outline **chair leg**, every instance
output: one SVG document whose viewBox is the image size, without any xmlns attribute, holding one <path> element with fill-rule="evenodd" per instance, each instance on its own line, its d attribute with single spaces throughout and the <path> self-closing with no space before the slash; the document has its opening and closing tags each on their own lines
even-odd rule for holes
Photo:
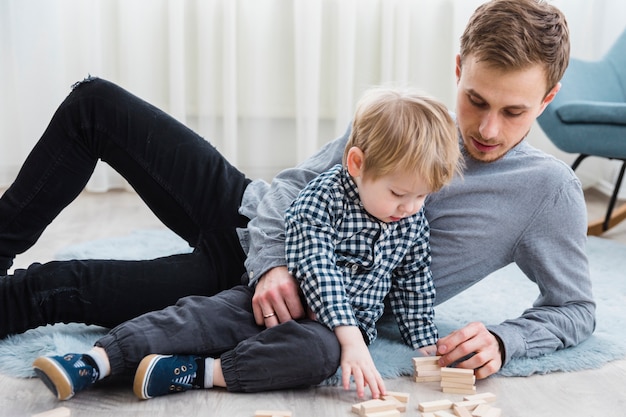
<svg viewBox="0 0 626 417">
<path fill-rule="evenodd" d="M 609 205 L 603 226 L 603 231 L 609 230 L 611 217 L 617 198 L 626 168 L 626 161 L 624 161 L 621 168 L 610 200 Z"/>
<path fill-rule="evenodd" d="M 571 168 L 574 172 L 576 169 L 584 159 L 588 157 L 590 155 L 584 154 L 580 154 L 576 159 L 572 165 L 571 164 Z"/>
<path fill-rule="evenodd" d="M 619 208 L 615 213 L 613 212 L 626 169 L 626 161 L 624 161 L 621 168 L 612 194 L 609 203 L 604 221 L 601 224 L 598 222 L 591 224 L 590 222 L 588 229 L 588 235 L 600 235 L 626 218 L 626 204 Z"/>
</svg>

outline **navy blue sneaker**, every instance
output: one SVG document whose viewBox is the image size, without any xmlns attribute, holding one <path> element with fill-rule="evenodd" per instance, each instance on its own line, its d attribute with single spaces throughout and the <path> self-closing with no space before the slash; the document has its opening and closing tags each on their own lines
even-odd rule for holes
<svg viewBox="0 0 626 417">
<path fill-rule="evenodd" d="M 59 400 L 67 400 L 73 397 L 76 393 L 89 387 L 95 383 L 98 379 L 98 373 L 97 369 L 85 362 L 82 354 L 67 354 L 63 356 L 40 357 L 35 360 L 32 365 L 35 373 Z"/>
<path fill-rule="evenodd" d="M 135 376 L 133 388 L 135 395 L 141 399 L 149 399 L 153 397 L 158 396 L 186 391 L 192 389 L 199 389 L 203 387 L 196 382 L 198 378 L 198 366 L 196 362 L 197 358 L 193 356 L 171 355 L 161 355 L 153 354 L 145 357 L 140 363 Z"/>
</svg>

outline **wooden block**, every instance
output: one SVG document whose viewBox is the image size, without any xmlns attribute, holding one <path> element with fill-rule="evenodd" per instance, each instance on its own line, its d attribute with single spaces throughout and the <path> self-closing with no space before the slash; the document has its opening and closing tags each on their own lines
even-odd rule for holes
<svg viewBox="0 0 626 417">
<path fill-rule="evenodd" d="M 374 399 L 360 403 L 360 410 L 359 414 L 363 417 L 367 416 L 371 414 L 386 411 L 396 410 L 396 402 L 387 401 L 380 399 Z"/>
<path fill-rule="evenodd" d="M 459 375 L 474 375 L 474 370 L 470 369 L 458 368 L 446 367 L 442 367 L 441 370 L 442 374 Z"/>
<path fill-rule="evenodd" d="M 422 402 L 418 404 L 419 411 L 426 412 L 432 412 L 440 410 L 450 409 L 452 406 L 452 401 L 445 399 L 443 400 L 439 400 L 427 402 Z"/>
<path fill-rule="evenodd" d="M 32 415 L 32 417 L 68 417 L 71 415 L 71 411 L 69 408 L 65 407 L 60 407 L 40 413 Z"/>
<path fill-rule="evenodd" d="M 438 371 L 442 368 L 437 364 L 422 364 L 414 366 L 414 370 L 417 371 Z"/>
<path fill-rule="evenodd" d="M 456 407 L 462 407 L 471 410 L 475 409 L 478 405 L 488 402 L 483 399 L 475 399 L 473 400 L 466 400 L 459 402 L 457 402 L 453 403 L 453 408 Z M 464 398 L 475 397 L 473 396 L 467 396 Z M 479 395 L 474 395 L 477 396 Z"/>
<path fill-rule="evenodd" d="M 279 410 L 259 410 L 255 411 L 254 417 L 289 417 L 293 416 L 291 411 Z"/>
<path fill-rule="evenodd" d="M 361 407 L 364 404 L 366 404 L 372 401 L 380 401 L 378 400 L 371 400 L 367 401 L 363 401 L 352 405 L 352 412 L 361 416 L 364 414 Z"/>
<path fill-rule="evenodd" d="M 471 394 L 476 393 L 476 389 L 475 386 L 469 386 L 466 388 L 452 388 L 446 387 L 442 388 L 442 392 L 446 393 L 457 394 Z"/>
<path fill-rule="evenodd" d="M 470 384 L 474 384 L 476 381 L 476 377 L 473 375 L 467 374 L 463 375 L 459 374 L 447 374 L 441 373 L 441 380 L 445 380 L 451 382 L 455 382 L 459 383 L 460 382 Z"/>
<path fill-rule="evenodd" d="M 453 411 L 456 417 L 472 417 L 471 410 L 465 407 L 459 406 L 455 404 L 454 406 L 453 404 Z"/>
<path fill-rule="evenodd" d="M 495 402 L 496 400 L 496 396 L 494 393 L 488 392 L 484 392 L 486 393 L 482 393 L 463 397 L 465 398 L 463 399 L 467 401 L 479 400 L 483 400 L 488 403 L 491 402 Z"/>
<path fill-rule="evenodd" d="M 460 389 L 470 388 L 474 386 L 474 384 L 470 382 L 465 382 L 462 380 L 453 379 L 451 380 L 441 380 L 440 385 L 443 389 L 443 387 L 456 388 L 462 388 Z"/>
<path fill-rule="evenodd" d="M 444 380 L 448 382 L 462 383 L 468 385 L 474 385 L 476 381 L 475 375 L 470 378 L 458 378 L 442 377 L 442 381 Z"/>
<path fill-rule="evenodd" d="M 441 381 L 441 376 L 423 377 L 418 376 L 414 377 L 414 379 L 415 382 L 437 382 Z"/>
<path fill-rule="evenodd" d="M 441 356 L 421 356 L 417 357 L 413 357 L 412 359 L 413 363 L 438 363 Z"/>
<path fill-rule="evenodd" d="M 420 377 L 437 377 L 441 378 L 441 374 L 440 370 L 425 370 L 419 369 L 415 371 L 415 376 Z"/>
<path fill-rule="evenodd" d="M 398 411 L 405 412 L 406 410 L 406 403 L 401 401 L 394 397 L 389 395 L 387 395 L 382 397 L 383 400 L 389 402 L 393 403 L 395 407 Z"/>
<path fill-rule="evenodd" d="M 485 417 L 486 413 L 492 408 L 490 405 L 486 404 L 479 404 L 472 412 L 472 416 L 475 417 Z"/>
<path fill-rule="evenodd" d="M 451 378 L 470 379 L 474 378 L 474 371 L 470 369 L 454 368 L 444 367 L 440 369 L 442 378 Z"/>
<path fill-rule="evenodd" d="M 424 365 L 438 365 L 440 357 L 442 356 L 427 356 L 423 357 L 413 357 L 412 360 L 414 367 L 418 367 Z"/>
<path fill-rule="evenodd" d="M 410 393 L 392 391 L 388 391 L 386 396 L 390 396 L 395 398 L 399 401 L 403 403 L 408 403 L 410 397 Z"/>
<path fill-rule="evenodd" d="M 456 415 L 444 410 L 439 410 L 434 413 L 435 417 L 456 417 Z"/>
<path fill-rule="evenodd" d="M 369 412 L 364 415 L 364 417 L 392 417 L 401 416 L 402 414 L 401 412 L 396 409 L 391 409 L 393 410 L 389 410 L 378 412 L 369 413 Z"/>
<path fill-rule="evenodd" d="M 453 378 L 441 377 L 441 381 L 445 381 L 449 383 L 463 384 L 469 386 L 474 385 L 476 381 L 475 377 L 469 378 Z"/>
</svg>

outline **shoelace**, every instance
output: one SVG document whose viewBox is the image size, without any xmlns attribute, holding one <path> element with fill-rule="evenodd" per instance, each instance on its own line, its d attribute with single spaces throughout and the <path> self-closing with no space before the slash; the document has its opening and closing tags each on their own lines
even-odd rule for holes
<svg viewBox="0 0 626 417">
<path fill-rule="evenodd" d="M 196 374 L 195 372 L 192 374 L 190 374 L 179 377 L 172 380 L 173 383 L 183 385 L 191 386 L 195 385 L 193 384 L 196 378 Z"/>
<path fill-rule="evenodd" d="M 95 368 L 92 367 L 83 361 L 83 359 L 78 359 L 73 365 L 74 368 L 78 369 L 79 376 L 89 376 L 92 383 L 98 380 L 99 375 L 99 371 Z"/>
</svg>

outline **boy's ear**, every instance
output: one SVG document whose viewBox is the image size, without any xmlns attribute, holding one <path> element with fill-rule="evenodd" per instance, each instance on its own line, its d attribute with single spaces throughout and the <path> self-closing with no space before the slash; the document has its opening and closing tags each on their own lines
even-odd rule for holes
<svg viewBox="0 0 626 417">
<path fill-rule="evenodd" d="M 353 177 L 361 177 L 362 173 L 364 161 L 364 153 L 360 148 L 353 146 L 348 151 L 346 161 L 348 173 Z"/>
</svg>

